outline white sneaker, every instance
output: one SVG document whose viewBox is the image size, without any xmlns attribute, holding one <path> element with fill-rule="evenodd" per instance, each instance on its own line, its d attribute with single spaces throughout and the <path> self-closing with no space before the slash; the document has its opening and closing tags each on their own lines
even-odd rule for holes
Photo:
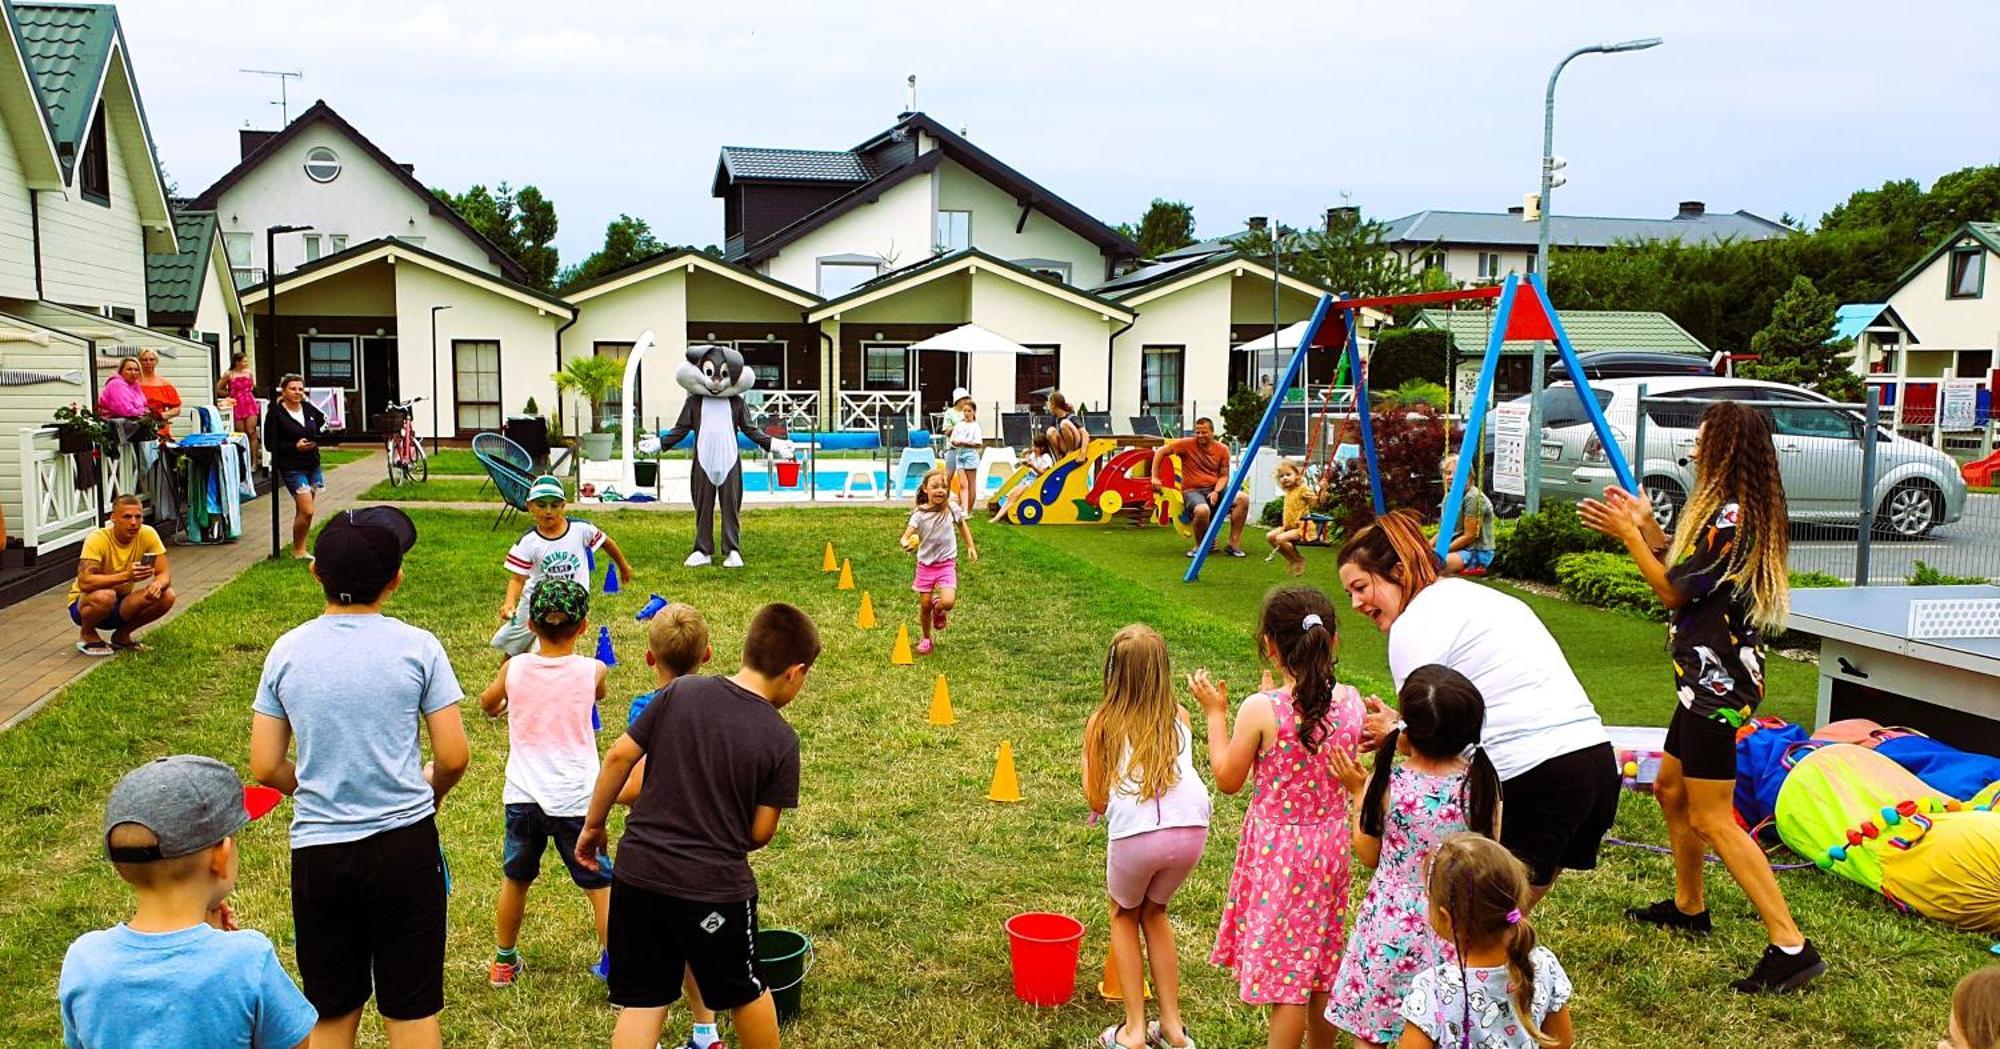
<svg viewBox="0 0 2000 1049">
<path fill-rule="evenodd" d="M 710 565 L 713 562 L 710 556 L 695 550 L 684 562 L 684 567 L 702 567 Z"/>
<path fill-rule="evenodd" d="M 731 550 L 727 556 L 723 564 L 724 568 L 738 568 L 743 567 L 744 563 L 739 551 Z"/>
</svg>

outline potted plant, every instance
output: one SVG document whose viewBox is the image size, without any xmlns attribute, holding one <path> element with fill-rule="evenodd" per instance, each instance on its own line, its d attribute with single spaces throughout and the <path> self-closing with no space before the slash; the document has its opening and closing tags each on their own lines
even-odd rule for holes
<svg viewBox="0 0 2000 1049">
<path fill-rule="evenodd" d="M 54 417 L 59 451 L 65 453 L 82 453 L 106 446 L 111 440 L 111 427 L 89 408 L 72 403 L 55 410 Z"/>
<path fill-rule="evenodd" d="M 592 429 L 581 433 L 581 442 L 586 458 L 600 461 L 610 459 L 615 435 L 606 429 L 608 421 L 604 416 L 603 401 L 608 392 L 622 387 L 623 364 L 615 359 L 591 356 L 573 358 L 564 369 L 552 376 L 558 392 L 575 392 L 589 404 Z"/>
</svg>

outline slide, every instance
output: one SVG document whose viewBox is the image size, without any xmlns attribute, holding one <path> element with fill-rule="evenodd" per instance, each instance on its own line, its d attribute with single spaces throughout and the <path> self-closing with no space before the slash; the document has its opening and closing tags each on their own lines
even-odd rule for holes
<svg viewBox="0 0 2000 1049">
<path fill-rule="evenodd" d="M 1966 464 L 1961 467 L 1961 474 L 1968 485 L 1983 487 L 2000 486 L 2000 450 L 1996 450 L 1992 455 Z"/>
</svg>

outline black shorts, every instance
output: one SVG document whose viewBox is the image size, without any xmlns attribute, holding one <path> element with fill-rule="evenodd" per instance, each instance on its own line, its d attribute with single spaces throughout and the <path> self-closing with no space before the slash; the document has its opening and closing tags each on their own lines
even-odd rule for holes
<svg viewBox="0 0 2000 1049">
<path fill-rule="evenodd" d="M 442 1012 L 446 924 L 446 890 L 443 863 L 434 816 L 416 823 L 352 842 L 296 848 L 292 851 L 291 884 L 298 966 L 305 996 L 323 1018 L 341 1017 L 362 1007 L 371 996 L 371 977 L 378 1010 L 386 1020 L 418 1020 Z"/>
<path fill-rule="evenodd" d="M 504 805 L 503 875 L 508 879 L 525 885 L 533 883 L 538 877 L 544 852 L 552 838 L 559 857 L 575 885 L 588 891 L 608 888 L 612 880 L 612 863 L 600 849 L 598 856 L 600 870 L 592 871 L 582 866 L 575 857 L 575 849 L 584 821 L 584 816 L 556 817 L 548 815 L 534 803 L 510 803 Z"/>
<path fill-rule="evenodd" d="M 1531 885 L 1539 887 L 1551 884 L 1560 869 L 1594 870 L 1601 844 L 1616 820 L 1620 780 L 1612 746 L 1606 742 L 1552 758 L 1502 783 L 1502 843 L 1529 868 Z"/>
<path fill-rule="evenodd" d="M 1665 738 L 1664 752 L 1680 760 L 1683 777 L 1691 779 L 1734 781 L 1737 777 L 1736 754 L 1736 730 L 1725 722 L 1698 714 L 1684 705 L 1677 704 Z"/>
<path fill-rule="evenodd" d="M 660 1008 L 673 1004 L 681 995 L 683 968 L 690 968 L 705 1005 L 717 1011 L 729 1011 L 754 1002 L 767 991 L 754 965 L 757 928 L 756 898 L 728 903 L 692 901 L 636 886 L 614 876 L 611 891 L 608 943 L 610 970 L 608 991 L 610 1003 L 625 1008 Z"/>
</svg>

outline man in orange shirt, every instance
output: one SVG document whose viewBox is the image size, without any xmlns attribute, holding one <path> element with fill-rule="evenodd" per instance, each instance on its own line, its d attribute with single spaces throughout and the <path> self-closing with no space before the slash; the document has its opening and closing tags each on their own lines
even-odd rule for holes
<svg viewBox="0 0 2000 1049">
<path fill-rule="evenodd" d="M 1187 557 L 1195 556 L 1215 509 L 1219 489 L 1229 474 L 1230 452 L 1224 443 L 1215 439 L 1213 421 L 1205 416 L 1194 423 L 1193 436 L 1168 442 L 1157 448 L 1152 461 L 1152 488 L 1158 493 L 1163 464 L 1168 456 L 1180 456 L 1180 480 L 1184 498 L 1183 520 L 1191 520 L 1198 537 L 1196 546 L 1188 550 Z M 1241 537 L 1246 525 L 1250 502 L 1248 494 L 1239 490 L 1230 511 L 1230 537 L 1225 552 L 1232 557 L 1247 556 L 1241 546 Z"/>
</svg>

